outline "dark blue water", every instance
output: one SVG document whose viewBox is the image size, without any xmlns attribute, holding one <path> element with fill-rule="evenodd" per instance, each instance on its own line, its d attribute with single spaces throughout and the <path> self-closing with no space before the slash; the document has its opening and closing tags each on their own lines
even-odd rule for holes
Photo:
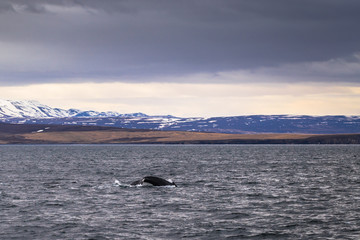
<svg viewBox="0 0 360 240">
<path fill-rule="evenodd" d="M 7 145 L 0 147 L 0 239 L 210 239 L 360 239 L 360 145 L 155 145 L 136 146 L 130 145 Z M 130 187 L 129 183 L 146 175 L 154 175 L 173 179 L 179 187 Z"/>
</svg>

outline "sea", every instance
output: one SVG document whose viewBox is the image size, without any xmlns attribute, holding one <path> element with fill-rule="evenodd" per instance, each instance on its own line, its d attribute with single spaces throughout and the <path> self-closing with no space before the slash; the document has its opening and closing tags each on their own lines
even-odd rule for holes
<svg viewBox="0 0 360 240">
<path fill-rule="evenodd" d="M 0 239 L 187 239 L 360 239 L 360 145 L 0 145 Z M 128 184 L 149 175 L 173 180 L 178 186 L 132 186 Z"/>
</svg>

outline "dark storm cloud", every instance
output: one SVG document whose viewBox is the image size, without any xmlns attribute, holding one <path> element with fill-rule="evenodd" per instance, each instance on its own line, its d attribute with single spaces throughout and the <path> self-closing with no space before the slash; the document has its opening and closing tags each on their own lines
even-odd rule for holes
<svg viewBox="0 0 360 240">
<path fill-rule="evenodd" d="M 0 4 L 0 50 L 3 54 L 0 58 L 0 81 L 5 84 L 11 78 L 15 82 L 26 82 L 83 78 L 103 78 L 144 79 L 150 76 L 172 75 L 239 70 L 251 71 L 253 69 L 268 68 L 307 62 L 327 62 L 331 59 L 338 59 L 352 55 L 360 50 L 360 34 L 358 30 L 360 2 L 356 0 L 301 0 L 297 1 L 281 0 L 270 1 L 266 0 L 248 1 L 237 0 L 161 1 L 82 0 L 8 0 L 3 0 Z"/>
</svg>

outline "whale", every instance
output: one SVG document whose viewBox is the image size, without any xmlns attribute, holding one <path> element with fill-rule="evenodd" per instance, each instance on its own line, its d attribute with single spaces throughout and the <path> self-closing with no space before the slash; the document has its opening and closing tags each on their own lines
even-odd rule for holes
<svg viewBox="0 0 360 240">
<path fill-rule="evenodd" d="M 145 176 L 145 177 L 139 180 L 133 182 L 129 185 L 135 186 L 142 185 L 147 185 L 149 184 L 153 186 L 173 186 L 177 187 L 177 185 L 171 180 L 166 180 L 162 178 L 154 176 Z"/>
</svg>

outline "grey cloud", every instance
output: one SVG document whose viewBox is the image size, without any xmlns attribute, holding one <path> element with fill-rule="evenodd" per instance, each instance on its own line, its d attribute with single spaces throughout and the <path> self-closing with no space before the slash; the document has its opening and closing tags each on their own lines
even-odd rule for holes
<svg viewBox="0 0 360 240">
<path fill-rule="evenodd" d="M 10 3 L 6 2 L 0 2 L 0 14 L 6 12 L 13 12 L 15 11 L 13 7 Z"/>
<path fill-rule="evenodd" d="M 335 83 L 340 82 L 359 83 L 360 69 L 360 54 L 358 53 L 353 54 L 353 55 L 342 58 L 331 59 L 327 61 L 323 61 L 299 63 L 287 64 L 278 67 L 272 68 L 261 68 L 252 72 L 261 77 L 267 76 L 279 79 L 279 81 L 288 82 L 331 82 Z"/>
<path fill-rule="evenodd" d="M 4 0 L 0 5 L 0 49 L 8 43 L 12 43 L 14 50 L 23 49 L 27 53 L 22 56 L 21 51 L 14 51 L 12 56 L 15 60 L 11 66 L 5 66 L 6 59 L 0 56 L 0 81 L 4 83 L 11 78 L 19 82 L 26 81 L 30 82 L 63 79 L 86 78 L 121 78 L 130 80 L 166 75 L 183 75 L 201 72 L 212 72 L 269 68 L 302 62 L 319 62 L 351 55 L 360 50 L 360 33 L 358 29 L 360 2 L 353 0 L 344 1 L 330 0 L 303 0 L 299 1 L 277 0 L 272 1 L 264 0 L 253 1 L 231 0 L 168 1 L 162 0 L 151 1 L 115 0 L 62 0 Z M 31 54 L 33 48 L 38 49 L 35 63 Z"/>
</svg>

